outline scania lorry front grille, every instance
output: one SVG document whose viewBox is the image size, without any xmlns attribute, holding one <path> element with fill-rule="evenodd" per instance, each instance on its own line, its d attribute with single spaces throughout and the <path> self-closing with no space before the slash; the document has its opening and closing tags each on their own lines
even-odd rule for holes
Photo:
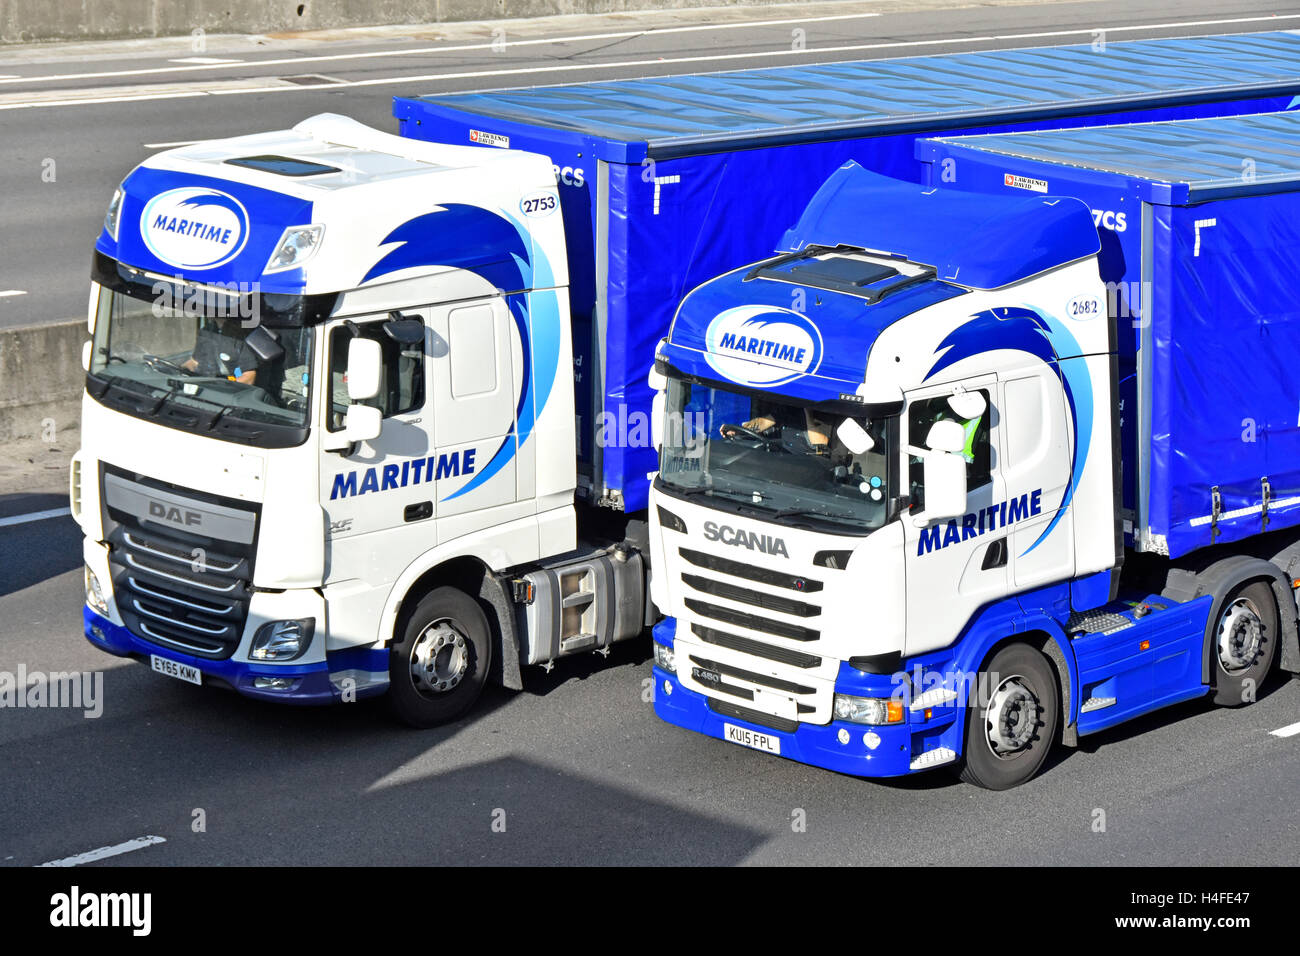
<svg viewBox="0 0 1300 956">
<path fill-rule="evenodd" d="M 821 657 L 769 644 L 699 624 L 691 624 L 691 630 L 694 635 L 704 642 L 746 654 L 804 669 L 819 667 L 823 661 Z"/>
<path fill-rule="evenodd" d="M 765 713 L 711 697 L 707 702 L 709 709 L 723 716 L 746 721 L 753 724 L 788 733 L 796 731 L 799 725 L 798 721 Z"/>
<path fill-rule="evenodd" d="M 685 598 L 683 604 L 695 615 L 720 621 L 750 630 L 767 633 L 797 641 L 808 642 L 819 640 L 820 634 L 817 630 L 768 618 L 760 617 L 710 603 L 690 598 Z"/>
<path fill-rule="evenodd" d="M 776 721 L 826 723 L 831 715 L 831 686 L 825 657 L 816 653 L 822 632 L 814 626 L 823 614 L 820 602 L 823 582 L 784 570 L 760 566 L 681 547 L 677 577 L 683 592 L 681 599 L 691 642 L 697 642 L 689 654 L 677 658 L 689 666 L 679 669 L 679 677 L 688 688 L 704 694 L 713 704 L 742 707 L 748 713 L 764 715 L 769 727 Z M 697 652 L 716 647 L 717 653 Z"/>
<path fill-rule="evenodd" d="M 682 558 L 697 567 L 774 586 L 809 594 L 821 591 L 823 587 L 822 581 L 810 579 L 787 573 L 743 563 L 692 549 L 682 548 L 678 551 Z"/>
<path fill-rule="evenodd" d="M 697 591 L 719 598 L 793 616 L 810 617 L 819 615 L 821 610 L 819 606 L 777 595 L 768 594 L 693 574 L 683 574 L 681 578 L 684 584 Z"/>
</svg>

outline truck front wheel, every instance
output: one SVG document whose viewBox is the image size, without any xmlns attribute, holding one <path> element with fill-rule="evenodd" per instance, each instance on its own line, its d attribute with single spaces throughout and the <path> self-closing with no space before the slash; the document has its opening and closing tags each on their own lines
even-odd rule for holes
<svg viewBox="0 0 1300 956">
<path fill-rule="evenodd" d="M 1215 703 L 1226 706 L 1237 706 L 1254 701 L 1256 692 L 1268 673 L 1275 656 L 1279 632 L 1279 619 L 1277 602 L 1271 587 L 1265 580 L 1238 586 L 1225 600 L 1211 635 L 1213 644 Z"/>
<path fill-rule="evenodd" d="M 1028 645 L 1017 643 L 1001 648 L 978 674 L 977 700 L 968 701 L 963 760 L 960 766 L 960 779 L 988 789 L 1001 790 L 1012 788 L 1029 780 L 1040 770 L 1056 736 L 1060 712 L 1059 693 L 1052 666 L 1042 654 Z"/>
<path fill-rule="evenodd" d="M 404 722 L 417 728 L 427 728 L 448 722 L 465 713 L 477 700 L 484 686 L 490 665 L 491 647 L 489 624 L 483 610 L 472 597 L 453 587 L 440 587 L 423 597 L 399 627 L 400 637 L 390 648 L 389 669 L 389 700 L 395 715 Z"/>
</svg>

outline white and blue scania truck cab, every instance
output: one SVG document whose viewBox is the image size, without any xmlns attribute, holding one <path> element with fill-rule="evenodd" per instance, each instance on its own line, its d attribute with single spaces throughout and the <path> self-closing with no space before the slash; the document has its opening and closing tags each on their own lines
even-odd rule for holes
<svg viewBox="0 0 1300 956">
<path fill-rule="evenodd" d="M 748 747 L 854 775 L 891 777 L 948 764 L 979 785 L 1005 789 L 1036 774 L 1050 747 L 1180 700 L 1211 694 L 1222 704 L 1249 702 L 1274 663 L 1300 671 L 1293 590 L 1300 453 L 1294 410 L 1300 401 L 1284 350 L 1297 328 L 1295 272 L 1280 268 L 1276 248 L 1292 248 L 1298 168 L 1233 182 L 1206 162 L 1236 126 L 1256 132 L 1250 143 L 1279 147 L 1300 117 L 1281 115 L 967 137 L 918 144 L 936 183 L 928 188 L 887 179 L 849 162 L 828 180 L 781 243 L 779 254 L 705 282 L 683 299 L 650 378 L 660 394 L 660 470 L 652 491 L 652 598 L 667 617 L 655 627 L 656 712 L 668 722 Z M 1144 323 L 1117 317 L 1117 269 L 1143 273 L 1157 289 Z M 1207 246 L 1205 198 L 1237 203 L 1235 221 Z M 1235 455 L 1244 416 L 1260 415 L 1274 441 Z M 1122 197 L 1134 227 L 1127 257 L 1116 255 L 1113 210 Z M 1110 165 L 1145 150 L 1156 155 L 1125 174 Z M 1253 154 L 1286 164 L 1295 153 L 1276 148 Z M 1094 190 L 1076 199 L 1080 178 Z"/>
<path fill-rule="evenodd" d="M 302 703 L 361 698 L 392 687 L 400 715 L 415 723 L 434 723 L 467 707 L 490 672 L 517 685 L 519 667 L 640 633 L 645 623 L 642 557 L 613 540 L 580 546 L 575 512 L 573 398 L 564 375 L 571 361 L 565 245 L 550 161 L 534 154 L 429 144 L 376 132 L 343 117 L 323 114 L 287 131 L 195 145 L 158 154 L 128 175 L 114 199 L 95 252 L 81 448 L 72 467 L 73 512 L 86 532 L 86 637 L 107 651 L 151 662 L 155 670 L 265 698 Z M 540 597 L 529 614 L 513 614 L 515 588 Z"/>
</svg>

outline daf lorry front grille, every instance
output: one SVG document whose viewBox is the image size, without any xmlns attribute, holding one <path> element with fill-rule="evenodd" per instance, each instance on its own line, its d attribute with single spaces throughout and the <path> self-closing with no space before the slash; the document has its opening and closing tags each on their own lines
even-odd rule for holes
<svg viewBox="0 0 1300 956">
<path fill-rule="evenodd" d="M 147 641 L 205 659 L 229 658 L 239 645 L 247 617 L 253 571 L 255 514 L 207 496 L 201 499 L 180 495 L 174 489 L 114 470 L 104 476 L 104 522 L 117 609 L 129 631 Z M 228 534 L 236 540 L 229 540 L 161 524 L 166 521 Z"/>
</svg>

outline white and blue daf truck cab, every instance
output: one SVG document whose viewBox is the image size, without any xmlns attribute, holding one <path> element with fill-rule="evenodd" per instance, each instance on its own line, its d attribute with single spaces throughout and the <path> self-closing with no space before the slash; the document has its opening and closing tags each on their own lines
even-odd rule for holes
<svg viewBox="0 0 1300 956">
<path fill-rule="evenodd" d="M 660 396 L 660 469 L 652 491 L 652 597 L 667 617 L 655 627 L 655 709 L 665 721 L 742 746 L 858 776 L 891 777 L 947 765 L 978 786 L 1006 789 L 1034 776 L 1050 748 L 1166 704 L 1211 693 L 1223 704 L 1249 701 L 1282 647 L 1285 666 L 1300 668 L 1291 580 L 1295 536 L 1263 546 L 1214 547 L 1209 525 L 1185 543 L 1206 549 L 1187 562 L 1126 548 L 1122 484 L 1140 479 L 1121 457 L 1121 434 L 1142 416 L 1121 413 L 1114 297 L 1098 271 L 1101 244 L 1093 210 L 1081 199 L 1039 191 L 1052 176 L 1010 167 L 1022 186 L 994 194 L 900 183 L 848 163 L 826 182 L 773 256 L 707 281 L 683 299 L 650 377 Z M 1133 251 L 1132 267 L 1168 270 L 1190 262 L 1150 231 Z M 1170 353 L 1169 328 L 1188 330 L 1182 303 L 1169 303 L 1146 352 L 1159 365 Z M 1230 377 L 1206 367 L 1219 359 L 1188 344 L 1179 354 L 1193 376 Z M 1194 425 L 1174 428 L 1176 453 L 1192 451 L 1207 436 Z M 1165 385 L 1157 416 L 1177 416 L 1179 386 Z M 1241 394 L 1225 393 L 1222 421 L 1247 414 Z M 1239 515 L 1243 538 L 1260 532 L 1258 511 Z M 944 140 L 956 155 L 966 140 L 998 142 L 998 135 Z M 1285 406 L 1293 427 L 1295 401 L 1269 399 L 1268 408 Z M 1122 149 L 1141 148 L 1142 127 Z M 1269 279 L 1296 288 L 1274 268 Z"/>
<path fill-rule="evenodd" d="M 575 504 L 573 393 L 562 373 L 571 363 L 565 242 L 550 161 L 534 154 L 422 143 L 372 130 L 328 113 L 286 131 L 204 143 L 161 153 L 131 172 L 115 195 L 94 254 L 81 447 L 71 467 L 72 508 L 85 533 L 85 635 L 95 646 L 191 682 L 225 686 L 254 697 L 302 704 L 355 699 L 388 691 L 399 716 L 416 726 L 437 723 L 464 712 L 490 677 L 518 687 L 520 667 L 641 634 L 646 622 L 642 555 L 620 540 L 580 535 Z"/>
</svg>

